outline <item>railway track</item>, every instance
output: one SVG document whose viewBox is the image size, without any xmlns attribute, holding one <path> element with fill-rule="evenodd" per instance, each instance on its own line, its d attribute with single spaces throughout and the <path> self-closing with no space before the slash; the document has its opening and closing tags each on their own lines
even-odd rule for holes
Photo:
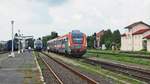
<svg viewBox="0 0 150 84">
<path fill-rule="evenodd" d="M 83 62 L 94 65 L 100 65 L 100 67 L 111 71 L 119 73 L 124 74 L 137 79 L 148 83 L 149 84 L 150 82 L 150 70 L 148 70 L 140 68 L 133 66 L 122 64 L 111 62 L 98 60 L 94 59 L 91 59 L 83 57 L 81 58 L 83 61 Z M 67 58 L 74 59 L 74 58 L 67 57 Z"/>
<path fill-rule="evenodd" d="M 100 52 L 88 52 L 91 53 L 103 54 L 114 55 L 123 55 L 127 57 L 142 58 L 145 59 L 150 59 L 150 56 L 146 55 L 133 54 L 121 53 L 112 53 Z"/>
<path fill-rule="evenodd" d="M 98 84 L 96 81 L 84 75 L 77 71 L 72 69 L 72 68 L 65 64 L 53 58 L 45 53 L 39 53 L 39 55 L 40 59 L 41 59 L 48 69 L 49 70 L 51 70 L 48 72 L 52 72 L 47 74 L 53 74 L 54 77 L 56 81 L 52 81 L 56 83 L 52 83 L 55 84 Z"/>
<path fill-rule="evenodd" d="M 58 84 L 63 84 L 59 77 L 58 78 L 56 74 L 49 65 L 44 59 L 45 58 L 42 58 L 39 54 L 38 52 L 38 56 L 45 65 L 46 67 L 46 73 L 47 77 L 46 75 L 47 79 L 45 79 L 46 84 L 47 83 Z M 52 74 L 52 75 L 51 76 L 51 74 Z M 49 80 L 50 79 L 52 80 Z"/>
<path fill-rule="evenodd" d="M 84 62 L 94 65 L 100 65 L 102 68 L 117 72 L 118 73 L 122 73 L 136 78 L 143 81 L 150 83 L 150 70 L 147 70 L 135 67 L 121 64 L 109 62 L 97 60 L 87 58 L 83 58 L 84 60 Z"/>
</svg>

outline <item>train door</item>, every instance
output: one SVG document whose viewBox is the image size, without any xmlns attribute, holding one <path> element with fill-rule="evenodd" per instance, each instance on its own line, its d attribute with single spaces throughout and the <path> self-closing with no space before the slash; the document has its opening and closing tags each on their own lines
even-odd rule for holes
<svg viewBox="0 0 150 84">
<path fill-rule="evenodd" d="M 69 50 L 68 39 L 67 37 L 65 40 L 65 53 L 67 54 Z"/>
</svg>

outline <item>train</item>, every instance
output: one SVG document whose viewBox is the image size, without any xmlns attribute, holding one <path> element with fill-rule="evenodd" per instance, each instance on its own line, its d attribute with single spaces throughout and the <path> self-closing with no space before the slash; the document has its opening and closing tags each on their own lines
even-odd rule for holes
<svg viewBox="0 0 150 84">
<path fill-rule="evenodd" d="M 7 50 L 10 51 L 12 50 L 12 40 L 8 40 L 10 41 L 7 41 L 6 47 L 7 45 Z M 18 49 L 18 44 L 16 39 L 14 39 L 13 44 L 14 51 L 17 51 Z"/>
<path fill-rule="evenodd" d="M 7 49 L 7 42 L 5 41 L 0 41 L 0 52 L 6 51 Z"/>
<path fill-rule="evenodd" d="M 7 40 L 9 41 L 0 41 L 0 51 L 11 51 L 12 49 L 12 40 Z M 14 40 L 13 45 L 14 51 L 17 51 L 18 49 L 18 47 L 17 40 Z"/>
<path fill-rule="evenodd" d="M 34 41 L 34 50 L 37 51 L 41 51 L 43 47 L 43 45 L 42 40 L 38 39 Z"/>
<path fill-rule="evenodd" d="M 81 57 L 85 54 L 87 49 L 87 45 L 86 34 L 81 32 L 78 30 L 74 30 L 70 32 L 69 33 L 62 36 L 60 36 L 54 39 L 48 41 L 47 43 L 49 51 L 57 53 L 65 54 L 70 56 L 77 57 Z"/>
</svg>

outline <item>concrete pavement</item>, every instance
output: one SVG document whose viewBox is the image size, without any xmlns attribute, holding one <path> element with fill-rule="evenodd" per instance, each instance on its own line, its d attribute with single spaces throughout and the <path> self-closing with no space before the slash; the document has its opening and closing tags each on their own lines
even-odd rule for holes
<svg viewBox="0 0 150 84">
<path fill-rule="evenodd" d="M 37 65 L 35 61 L 35 56 L 32 55 L 32 53 L 26 52 L 24 53 L 19 54 L 15 53 L 15 57 L 8 57 L 8 54 L 0 54 L 0 84 L 42 84 L 43 82 L 41 80 L 41 75 L 38 68 L 37 69 Z"/>
</svg>

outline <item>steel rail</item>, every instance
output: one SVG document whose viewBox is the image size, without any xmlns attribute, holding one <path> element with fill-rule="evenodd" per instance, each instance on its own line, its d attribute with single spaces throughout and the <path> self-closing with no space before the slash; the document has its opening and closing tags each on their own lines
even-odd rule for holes
<svg viewBox="0 0 150 84">
<path fill-rule="evenodd" d="M 49 55 L 43 52 L 41 53 L 47 56 L 59 64 L 72 72 L 80 77 L 88 82 L 88 84 L 99 84 L 99 83 L 92 79 L 81 73 L 73 69 L 67 65 L 61 62 L 60 62 Z"/>
<path fill-rule="evenodd" d="M 131 66 L 124 65 L 112 63 L 111 62 L 107 62 L 103 61 L 90 59 L 86 58 L 83 59 L 87 62 L 90 62 L 92 64 L 100 64 L 102 68 L 109 69 L 107 70 L 117 71 L 125 74 L 129 74 L 128 75 L 136 77 L 147 82 L 150 82 L 150 71 L 149 70 L 145 70 L 140 68 L 138 68 Z"/>
<path fill-rule="evenodd" d="M 150 56 L 143 56 L 143 55 L 138 55 L 138 54 L 127 54 L 127 53 L 88 52 L 88 53 L 92 53 L 93 55 L 95 53 L 98 53 L 94 55 L 98 55 L 98 54 L 108 54 L 108 55 L 124 55 L 125 57 L 142 58 L 142 59 L 150 59 Z M 119 57 L 119 56 L 118 57 Z M 120 56 L 121 57 L 121 56 Z"/>
<path fill-rule="evenodd" d="M 60 84 L 64 84 L 62 81 L 56 74 L 50 66 L 39 54 L 38 52 L 38 55 L 44 63 L 49 70 L 57 80 L 59 83 Z"/>
</svg>

